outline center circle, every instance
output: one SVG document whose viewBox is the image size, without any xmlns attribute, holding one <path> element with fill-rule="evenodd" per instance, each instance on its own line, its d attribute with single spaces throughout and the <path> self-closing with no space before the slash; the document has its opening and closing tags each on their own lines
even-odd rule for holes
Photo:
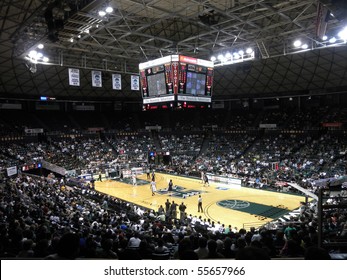
<svg viewBox="0 0 347 280">
<path fill-rule="evenodd" d="M 240 200 L 221 200 L 223 201 L 218 201 L 217 204 L 218 205 L 225 208 L 234 209 L 242 209 L 246 208 L 250 206 L 250 203 L 248 201 Z"/>
</svg>

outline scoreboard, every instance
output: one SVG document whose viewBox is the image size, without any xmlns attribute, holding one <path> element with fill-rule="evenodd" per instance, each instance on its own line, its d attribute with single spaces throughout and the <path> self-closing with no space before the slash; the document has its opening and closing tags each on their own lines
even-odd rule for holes
<svg viewBox="0 0 347 280">
<path fill-rule="evenodd" d="M 139 64 L 141 91 L 142 89 L 143 105 L 150 104 L 170 103 L 171 106 L 176 105 L 181 102 L 198 103 L 211 103 L 213 83 L 214 66 L 213 62 L 181 55 L 171 55 L 154 60 Z"/>
</svg>

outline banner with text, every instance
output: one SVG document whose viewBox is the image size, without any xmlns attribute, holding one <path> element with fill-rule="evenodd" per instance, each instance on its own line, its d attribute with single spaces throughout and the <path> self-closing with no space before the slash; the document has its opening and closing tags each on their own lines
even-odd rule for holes
<svg viewBox="0 0 347 280">
<path fill-rule="evenodd" d="M 139 90 L 139 76 L 133 75 L 131 75 L 131 90 Z"/>
<path fill-rule="evenodd" d="M 261 123 L 260 125 L 259 123 L 259 128 L 272 129 L 277 128 L 277 124 L 267 123 Z"/>
<path fill-rule="evenodd" d="M 43 128 L 36 128 L 28 129 L 30 128 L 25 128 L 24 130 L 26 134 L 37 134 L 42 133 L 44 132 Z"/>
<path fill-rule="evenodd" d="M 122 89 L 121 80 L 121 75 L 119 74 L 112 74 L 112 81 L 113 89 L 116 90 L 120 90 Z"/>
<path fill-rule="evenodd" d="M 18 173 L 17 166 L 11 166 L 13 167 L 8 167 L 7 170 L 7 176 L 9 177 L 17 174 Z"/>
<path fill-rule="evenodd" d="M 69 73 L 69 85 L 72 86 L 80 86 L 80 74 L 79 69 L 70 68 L 68 69 Z"/>
<path fill-rule="evenodd" d="M 101 71 L 92 71 L 92 86 L 95 87 L 102 87 L 102 75 Z"/>
</svg>

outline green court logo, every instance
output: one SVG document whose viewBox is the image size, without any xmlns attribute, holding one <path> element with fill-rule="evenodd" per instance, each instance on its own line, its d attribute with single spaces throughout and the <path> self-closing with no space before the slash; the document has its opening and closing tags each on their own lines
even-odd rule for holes
<svg viewBox="0 0 347 280">
<path fill-rule="evenodd" d="M 246 208 L 250 206 L 250 203 L 246 201 L 240 200 L 224 200 L 217 202 L 217 205 L 227 208 L 237 210 Z"/>
<path fill-rule="evenodd" d="M 181 198 L 185 199 L 186 197 L 193 196 L 194 196 L 206 191 L 191 190 L 187 190 L 186 188 L 179 186 L 175 185 L 172 191 L 168 191 L 167 189 L 161 189 L 157 191 L 158 194 L 167 195 L 179 198 Z"/>
<path fill-rule="evenodd" d="M 288 213 L 290 211 L 286 208 L 283 208 L 283 205 L 266 205 L 247 201 L 241 200 L 234 200 L 230 199 L 232 200 L 226 200 L 218 201 L 217 204 L 218 205 L 225 208 L 242 212 L 248 213 L 257 217 L 264 218 L 270 218 L 274 219 L 282 216 Z"/>
</svg>

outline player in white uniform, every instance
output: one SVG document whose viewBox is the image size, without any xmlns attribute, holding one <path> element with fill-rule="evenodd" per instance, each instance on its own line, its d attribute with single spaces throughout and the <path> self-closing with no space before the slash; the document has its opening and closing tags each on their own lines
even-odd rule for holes
<svg viewBox="0 0 347 280">
<path fill-rule="evenodd" d="M 156 182 L 153 180 L 152 179 L 150 186 L 152 192 L 152 196 L 154 196 L 156 191 Z"/>
<path fill-rule="evenodd" d="M 137 186 L 136 174 L 134 172 L 132 175 L 132 184 L 133 186 Z"/>
</svg>

